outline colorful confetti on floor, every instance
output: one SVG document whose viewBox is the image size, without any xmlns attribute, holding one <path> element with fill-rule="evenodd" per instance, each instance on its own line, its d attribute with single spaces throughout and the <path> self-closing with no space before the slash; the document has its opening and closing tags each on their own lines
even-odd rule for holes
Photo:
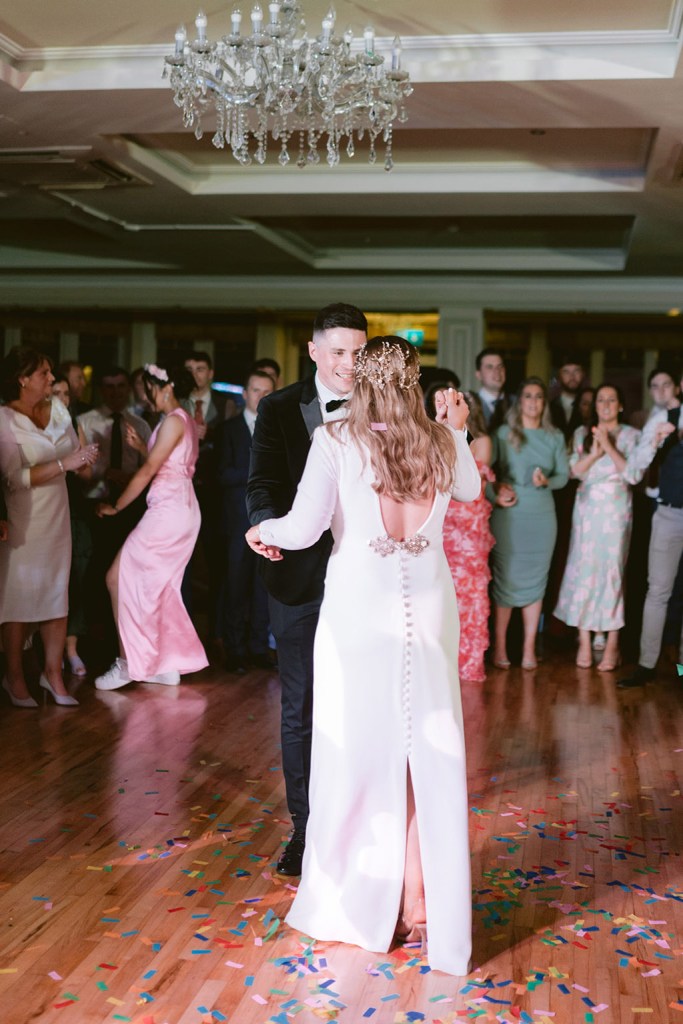
<svg viewBox="0 0 683 1024">
<path fill-rule="evenodd" d="M 474 970 L 461 980 L 431 970 L 420 946 L 398 947 L 383 955 L 314 941 L 289 929 L 283 922 L 297 882 L 276 875 L 273 867 L 288 828 L 277 744 L 277 687 L 226 686 L 210 681 L 170 694 L 139 689 L 105 703 L 87 698 L 77 716 L 46 708 L 32 723 L 6 714 L 0 724 L 3 834 L 0 885 L 3 937 L 0 947 L 1 1024 L 45 1021 L 204 1024 L 223 1021 L 262 1024 L 315 1021 L 451 1024 L 459 1020 L 532 1024 L 683 1020 L 683 878 L 679 866 L 683 745 L 677 735 L 681 712 L 677 694 L 623 705 L 605 688 L 574 692 L 568 683 L 526 684 L 513 676 L 463 690 L 468 720 L 474 923 Z"/>
</svg>

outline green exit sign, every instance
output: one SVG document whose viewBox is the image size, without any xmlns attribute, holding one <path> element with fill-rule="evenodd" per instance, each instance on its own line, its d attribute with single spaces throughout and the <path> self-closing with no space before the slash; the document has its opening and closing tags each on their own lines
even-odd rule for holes
<svg viewBox="0 0 683 1024">
<path fill-rule="evenodd" d="M 422 346 L 424 341 L 424 330 L 420 329 L 407 329 L 398 331 L 398 335 L 410 343 L 418 347 Z"/>
</svg>

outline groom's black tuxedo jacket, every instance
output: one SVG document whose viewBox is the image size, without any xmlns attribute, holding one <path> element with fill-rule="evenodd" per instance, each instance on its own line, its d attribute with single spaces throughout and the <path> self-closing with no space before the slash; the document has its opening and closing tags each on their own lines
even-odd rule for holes
<svg viewBox="0 0 683 1024">
<path fill-rule="evenodd" d="M 259 404 L 251 454 L 250 473 L 247 488 L 247 510 L 252 524 L 283 516 L 291 509 L 299 482 L 304 470 L 314 429 L 323 422 L 314 377 L 309 377 L 264 397 Z M 269 594 L 284 604 L 295 605 L 306 603 L 322 596 L 327 563 L 332 547 L 332 536 L 327 530 L 312 547 L 299 551 L 287 551 L 280 562 L 263 561 L 263 577 Z"/>
</svg>

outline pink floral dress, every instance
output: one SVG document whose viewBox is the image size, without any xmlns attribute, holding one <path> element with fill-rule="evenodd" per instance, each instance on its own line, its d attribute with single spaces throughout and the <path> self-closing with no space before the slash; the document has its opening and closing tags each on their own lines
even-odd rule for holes
<svg viewBox="0 0 683 1024">
<path fill-rule="evenodd" d="M 447 510 L 443 530 L 444 548 L 456 590 L 460 623 L 459 673 L 462 681 L 480 682 L 485 681 L 484 656 L 489 644 L 488 622 L 490 610 L 488 587 L 491 576 L 488 562 L 490 552 L 495 542 L 489 523 L 492 507 L 482 487 L 481 497 L 470 503 L 451 501 Z M 495 477 L 490 467 L 477 461 L 477 465 L 484 481 L 493 482 Z"/>
</svg>

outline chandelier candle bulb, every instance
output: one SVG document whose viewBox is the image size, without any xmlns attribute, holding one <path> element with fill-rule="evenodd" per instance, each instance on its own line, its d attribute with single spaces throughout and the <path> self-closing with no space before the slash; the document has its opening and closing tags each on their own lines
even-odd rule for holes
<svg viewBox="0 0 683 1024">
<path fill-rule="evenodd" d="M 257 4 L 252 8 L 251 17 L 252 27 L 254 36 L 260 35 L 263 18 L 263 13 L 259 4 Z"/>
<path fill-rule="evenodd" d="M 182 56 L 187 38 L 185 26 L 181 24 L 175 34 L 175 56 L 177 57 Z"/>
<path fill-rule="evenodd" d="M 331 11 L 322 21 L 322 34 L 321 41 L 325 46 L 330 42 L 331 36 L 334 26 L 334 19 Z"/>
<path fill-rule="evenodd" d="M 366 55 L 374 55 L 374 44 L 375 34 L 372 26 L 367 26 L 364 31 L 365 51 Z"/>
<path fill-rule="evenodd" d="M 400 70 L 400 63 L 402 50 L 400 36 L 395 36 L 393 41 L 392 54 L 392 71 Z"/>
<path fill-rule="evenodd" d="M 200 10 L 195 20 L 195 24 L 197 31 L 197 43 L 204 44 L 206 40 L 207 16 Z"/>
<path fill-rule="evenodd" d="M 231 27 L 232 35 L 239 36 L 240 32 L 240 27 L 242 19 L 242 12 L 238 9 L 234 9 L 231 15 Z"/>
<path fill-rule="evenodd" d="M 272 26 L 279 26 L 279 19 L 281 4 L 275 0 L 269 4 L 270 22 Z"/>
</svg>

